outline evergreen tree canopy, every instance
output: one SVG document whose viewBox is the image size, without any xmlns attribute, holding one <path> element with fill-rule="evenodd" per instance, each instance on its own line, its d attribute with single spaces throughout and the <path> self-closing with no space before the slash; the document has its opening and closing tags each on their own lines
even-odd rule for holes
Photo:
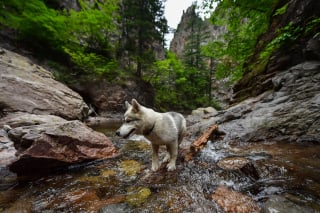
<svg viewBox="0 0 320 213">
<path fill-rule="evenodd" d="M 153 50 L 155 44 L 164 46 L 164 36 L 168 31 L 167 21 L 164 17 L 164 8 L 162 0 L 123 0 L 122 3 L 122 13 L 121 13 L 123 25 L 123 41 L 120 42 L 125 42 L 125 49 L 129 51 L 129 57 L 135 61 L 136 65 L 136 75 L 140 78 L 142 74 L 142 70 L 148 68 L 155 60 L 155 54 Z"/>
</svg>

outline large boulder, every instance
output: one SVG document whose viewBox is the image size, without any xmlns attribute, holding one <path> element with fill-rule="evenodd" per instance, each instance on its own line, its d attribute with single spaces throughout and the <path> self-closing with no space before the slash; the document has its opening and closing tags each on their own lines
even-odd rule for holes
<svg viewBox="0 0 320 213">
<path fill-rule="evenodd" d="M 10 170 L 18 174 L 27 174 L 47 172 L 59 167 L 88 160 L 101 159 L 113 157 L 117 154 L 117 150 L 108 138 L 103 134 L 95 131 L 79 121 L 68 121 L 64 122 L 50 123 L 44 124 L 18 127 L 10 130 L 8 134 L 10 139 L 14 142 L 15 147 L 17 150 L 17 155 L 18 159 L 9 166 Z"/>
<path fill-rule="evenodd" d="M 6 115 L 2 118 L 0 120 L 0 127 L 7 125 L 11 127 L 12 128 L 14 128 L 22 126 L 26 126 L 37 125 L 47 123 L 51 123 L 62 122 L 66 121 L 66 120 L 60 117 L 53 115 L 38 115 L 21 112 L 14 112 L 16 113 L 11 113 Z"/>
<path fill-rule="evenodd" d="M 80 120 L 87 116 L 88 111 L 88 107 L 85 103 L 80 95 L 73 91 L 63 84 L 54 80 L 50 72 L 35 64 L 27 58 L 7 50 L 0 48 L 0 111 L 0 117 L 7 113 L 18 112 L 24 112 L 43 115 L 46 114 L 56 115 L 69 120 L 80 119 Z"/>
</svg>

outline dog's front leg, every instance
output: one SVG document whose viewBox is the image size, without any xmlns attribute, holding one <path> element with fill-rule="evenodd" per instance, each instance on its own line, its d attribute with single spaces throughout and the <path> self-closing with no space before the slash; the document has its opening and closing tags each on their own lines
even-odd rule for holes
<svg viewBox="0 0 320 213">
<path fill-rule="evenodd" d="M 159 145 L 156 145 L 152 144 L 152 171 L 157 171 L 159 168 L 160 167 L 159 162 L 158 151 L 159 153 Z"/>
<path fill-rule="evenodd" d="M 167 170 L 170 171 L 174 171 L 176 168 L 176 162 L 178 151 L 178 144 L 179 143 L 175 142 L 169 145 L 167 145 L 167 151 L 169 152 L 170 156 L 170 160 L 168 164 L 167 165 Z"/>
</svg>

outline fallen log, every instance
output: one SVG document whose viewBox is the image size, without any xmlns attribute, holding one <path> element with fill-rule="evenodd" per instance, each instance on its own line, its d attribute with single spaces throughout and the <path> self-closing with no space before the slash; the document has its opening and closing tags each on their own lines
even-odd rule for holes
<svg viewBox="0 0 320 213">
<path fill-rule="evenodd" d="M 205 147 L 205 146 L 210 138 L 212 137 L 212 135 L 218 131 L 218 125 L 215 124 L 215 125 L 210 126 L 201 136 L 194 141 L 192 143 L 189 150 L 185 156 L 185 161 L 190 161 L 192 157 Z"/>
</svg>

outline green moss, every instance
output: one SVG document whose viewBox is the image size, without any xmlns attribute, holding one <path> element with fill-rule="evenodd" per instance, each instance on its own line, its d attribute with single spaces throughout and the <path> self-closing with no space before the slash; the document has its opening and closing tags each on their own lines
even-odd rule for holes
<svg viewBox="0 0 320 213">
<path fill-rule="evenodd" d="M 143 187 L 137 187 L 139 188 L 134 187 L 130 187 L 127 189 L 127 193 L 128 193 L 125 200 L 131 206 L 141 206 L 151 194 L 151 190 L 149 188 Z"/>
<path fill-rule="evenodd" d="M 131 176 L 135 175 L 141 170 L 141 166 L 140 163 L 134 160 L 125 160 L 121 162 L 120 165 L 121 170 L 124 171 L 125 174 L 129 176 Z"/>
</svg>

